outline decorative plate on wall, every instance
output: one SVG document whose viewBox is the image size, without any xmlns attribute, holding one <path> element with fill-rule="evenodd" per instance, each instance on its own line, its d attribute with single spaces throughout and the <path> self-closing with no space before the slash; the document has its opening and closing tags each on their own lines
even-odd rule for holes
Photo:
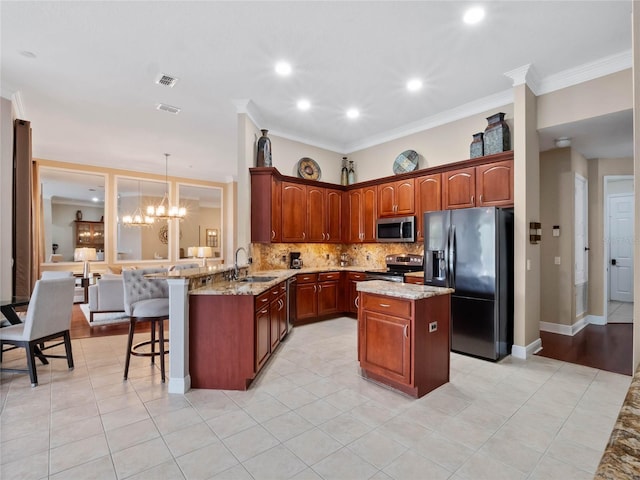
<svg viewBox="0 0 640 480">
<path fill-rule="evenodd" d="M 321 171 L 319 166 L 316 161 L 308 157 L 304 157 L 299 160 L 298 165 L 298 173 L 299 177 L 309 180 L 318 180 L 321 175 Z"/>
<path fill-rule="evenodd" d="M 393 170 L 394 174 L 406 173 L 414 171 L 418 165 L 419 154 L 413 150 L 406 150 L 399 155 L 395 160 L 393 166 Z"/>
</svg>

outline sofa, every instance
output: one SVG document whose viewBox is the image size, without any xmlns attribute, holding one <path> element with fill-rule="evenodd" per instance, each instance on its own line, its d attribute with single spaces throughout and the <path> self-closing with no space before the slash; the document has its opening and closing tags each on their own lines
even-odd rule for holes
<svg viewBox="0 0 640 480">
<path fill-rule="evenodd" d="M 89 287 L 88 294 L 89 321 L 93 323 L 93 317 L 95 313 L 121 312 L 125 312 L 124 301 L 124 287 L 122 275 L 106 273 L 102 275 L 100 279 L 97 280 L 96 284 Z M 198 263 L 191 263 L 187 264 L 179 264 L 168 268 L 168 270 L 179 270 L 195 268 L 199 268 Z"/>
</svg>

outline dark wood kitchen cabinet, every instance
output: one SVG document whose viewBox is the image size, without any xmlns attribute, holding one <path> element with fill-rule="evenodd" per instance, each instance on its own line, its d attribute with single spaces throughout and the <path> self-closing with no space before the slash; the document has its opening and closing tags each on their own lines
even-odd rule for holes
<svg viewBox="0 0 640 480">
<path fill-rule="evenodd" d="M 475 167 L 476 189 L 477 199 L 476 206 L 512 206 L 514 202 L 513 187 L 514 183 L 513 164 L 512 160 L 497 162 Z"/>
<path fill-rule="evenodd" d="M 272 175 L 272 169 L 266 168 L 258 168 L 251 171 L 251 242 L 262 243 L 278 242 L 282 241 L 281 236 L 282 200 L 281 193 L 281 181 Z"/>
<path fill-rule="evenodd" d="M 256 340 L 255 343 L 255 370 L 257 374 L 269 358 L 271 351 L 271 332 L 270 299 L 270 292 L 265 292 L 256 298 L 255 323 Z"/>
<path fill-rule="evenodd" d="M 296 321 L 308 320 L 327 315 L 337 313 L 341 311 L 340 292 L 341 272 L 324 272 L 317 274 L 303 274 L 297 275 L 296 294 Z"/>
<path fill-rule="evenodd" d="M 306 186 L 301 184 L 288 182 L 282 182 L 282 223 L 281 227 L 282 231 L 281 237 L 283 242 L 303 242 L 307 241 L 307 190 Z"/>
<path fill-rule="evenodd" d="M 477 166 L 449 171 L 442 173 L 442 209 L 450 209 L 489 206 L 512 206 L 514 201 L 513 192 L 513 160 L 508 160 L 490 163 Z"/>
<path fill-rule="evenodd" d="M 358 358 L 364 376 L 385 384 L 415 397 L 420 397 L 441 385 L 449 381 L 450 327 L 450 294 L 440 295 L 414 300 L 364 292 L 360 292 L 360 303 L 358 315 Z"/>
<path fill-rule="evenodd" d="M 352 243 L 368 243 L 376 241 L 377 202 L 377 187 L 374 185 L 353 190 L 351 190 L 345 193 L 345 203 L 343 211 L 347 217 L 345 221 L 346 234 L 342 236 L 345 242 Z"/>
<path fill-rule="evenodd" d="M 348 301 L 348 305 L 346 309 L 348 312 L 356 314 L 358 313 L 358 302 L 357 282 L 366 280 L 366 274 L 362 272 L 347 272 L 347 279 Z"/>
<path fill-rule="evenodd" d="M 414 189 L 415 193 L 416 219 L 416 241 L 420 242 L 424 241 L 424 236 L 423 213 L 431 211 L 437 211 L 442 209 L 442 180 L 440 174 L 434 174 L 415 178 L 415 185 Z"/>
<path fill-rule="evenodd" d="M 377 204 L 379 217 L 383 217 L 407 215 L 414 215 L 415 209 L 414 178 L 398 181 L 385 183 L 378 185 L 377 190 L 378 195 Z"/>
<path fill-rule="evenodd" d="M 325 189 L 325 204 L 326 204 L 324 221 L 326 237 L 323 241 L 333 243 L 338 243 L 342 242 L 342 233 L 343 229 L 342 224 L 343 220 L 342 205 L 342 197 L 343 191 L 332 189 Z"/>
</svg>

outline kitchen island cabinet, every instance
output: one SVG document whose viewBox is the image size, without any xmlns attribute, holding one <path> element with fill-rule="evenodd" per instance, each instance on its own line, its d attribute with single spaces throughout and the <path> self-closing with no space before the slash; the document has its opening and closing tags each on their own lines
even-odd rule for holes
<svg viewBox="0 0 640 480">
<path fill-rule="evenodd" d="M 364 377 L 392 387 L 411 396 L 418 398 L 449 381 L 450 331 L 450 289 L 379 281 L 369 281 L 358 284 L 360 299 L 358 315 L 358 357 Z"/>
</svg>

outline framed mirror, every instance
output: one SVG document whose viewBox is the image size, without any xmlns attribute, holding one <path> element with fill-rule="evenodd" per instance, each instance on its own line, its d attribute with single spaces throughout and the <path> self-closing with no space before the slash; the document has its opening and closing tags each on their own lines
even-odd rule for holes
<svg viewBox="0 0 640 480">
<path fill-rule="evenodd" d="M 166 191 L 166 184 L 162 182 L 129 177 L 116 177 L 117 206 L 116 261 L 128 262 L 133 261 L 156 260 L 168 259 L 171 246 L 168 224 L 166 220 L 158 219 L 144 223 L 146 208 L 160 204 Z M 135 218 L 140 215 L 139 219 Z"/>
<path fill-rule="evenodd" d="M 75 249 L 85 247 L 96 249 L 96 261 L 104 261 L 105 237 L 104 222 L 105 176 L 66 169 L 43 166 L 39 168 L 41 192 L 41 217 L 43 240 L 43 263 L 73 262 Z"/>
<path fill-rule="evenodd" d="M 222 261 L 222 189 L 218 187 L 207 187 L 184 184 L 178 184 L 180 206 L 186 206 L 187 214 L 180 224 L 179 258 L 207 258 L 209 262 L 214 261 Z"/>
</svg>

